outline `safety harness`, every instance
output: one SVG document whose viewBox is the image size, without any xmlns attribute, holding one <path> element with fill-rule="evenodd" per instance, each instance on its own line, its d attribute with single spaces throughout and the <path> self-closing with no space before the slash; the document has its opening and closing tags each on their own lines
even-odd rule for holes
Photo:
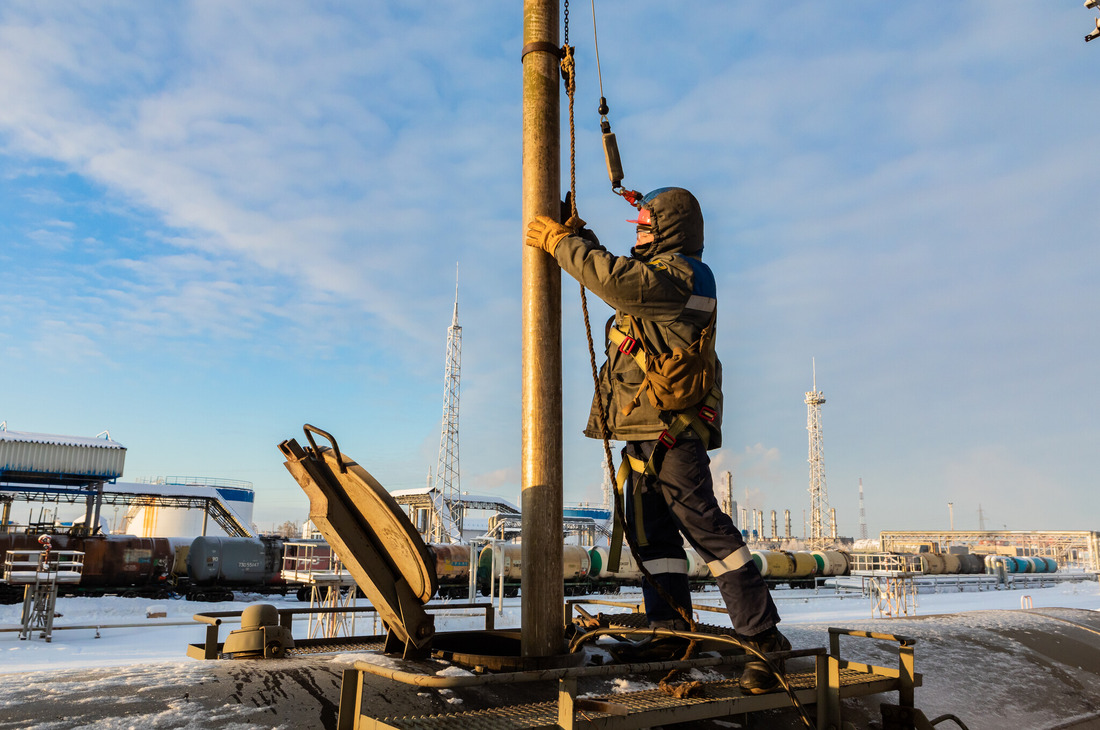
<svg viewBox="0 0 1100 730">
<path fill-rule="evenodd" d="M 623 503 L 630 502 L 633 509 L 636 541 L 640 546 L 648 545 L 642 519 L 642 504 L 639 498 L 640 480 L 628 497 L 625 486 L 631 472 L 656 478 L 662 460 L 666 452 L 675 446 L 680 437 L 689 430 L 708 448 L 721 403 L 721 393 L 716 381 L 712 381 L 709 391 L 690 408 L 678 412 L 669 425 L 658 436 L 652 452 L 647 462 L 625 453 L 616 476 L 616 488 Z M 693 258 L 677 254 L 691 265 L 695 274 L 693 278 L 693 292 L 684 309 L 711 310 L 711 317 L 700 333 L 697 343 L 710 337 L 712 343 L 717 311 L 714 278 L 708 267 Z M 632 316 L 627 318 L 629 333 L 614 325 L 608 330 L 608 338 L 619 352 L 632 358 L 646 376 L 650 373 L 651 358 L 640 327 Z M 623 527 L 616 511 L 607 563 L 617 569 L 621 554 Z M 707 353 L 713 359 L 712 344 Z"/>
</svg>

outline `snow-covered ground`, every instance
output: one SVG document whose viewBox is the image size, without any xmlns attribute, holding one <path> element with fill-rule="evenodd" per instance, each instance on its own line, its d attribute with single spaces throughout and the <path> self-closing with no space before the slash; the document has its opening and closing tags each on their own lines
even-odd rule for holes
<svg viewBox="0 0 1100 730">
<path fill-rule="evenodd" d="M 112 598 L 60 598 L 52 642 L 19 639 L 16 631 L 0 631 L 0 727 L 43 730 L 151 728 L 194 729 L 220 727 L 244 730 L 256 727 L 334 727 L 341 670 L 359 658 L 378 663 L 397 661 L 377 654 L 348 654 L 273 662 L 267 676 L 236 662 L 203 662 L 186 658 L 186 644 L 203 642 L 206 627 L 191 620 L 196 612 L 244 610 L 252 601 L 209 603 Z M 1097 647 L 1057 631 L 1060 619 L 1018 610 L 1026 604 L 1037 610 L 1063 608 L 1100 611 L 1100 583 L 1086 580 L 1018 590 L 959 591 L 955 586 L 918 594 L 917 621 L 873 618 L 871 600 L 857 594 L 839 595 L 828 589 L 774 591 L 785 629 L 797 648 L 823 645 L 824 627 L 835 626 L 909 635 L 918 631 L 917 669 L 926 676 L 916 702 L 930 717 L 949 712 L 963 716 L 971 730 L 997 730 L 1007 726 L 1025 728 L 1084 728 L 1100 722 Z M 482 628 L 483 615 L 444 606 L 435 610 L 437 631 Z M 1084 647 L 1067 663 L 1050 661 L 1031 641 Z M 494 620 L 498 629 L 519 625 L 521 611 L 518 599 L 508 599 Z M 18 628 L 21 606 L 0 606 L 0 629 Z M 246 596 L 284 608 L 303 608 L 294 598 Z M 440 689 L 437 705 L 462 710 L 461 700 Z M 358 618 L 356 634 L 382 633 L 374 620 Z M 724 613 L 699 612 L 700 621 L 728 626 Z M 873 656 L 856 656 L 856 660 L 889 664 L 883 650 L 872 645 Z M 696 605 L 721 603 L 715 591 L 695 594 Z M 433 692 L 412 691 L 417 701 L 432 702 Z M 297 618 L 294 635 L 305 636 L 306 619 Z M 640 592 L 620 594 L 619 600 L 640 602 Z M 955 614 L 931 623 L 918 617 Z M 631 682 L 613 692 L 645 688 Z M 861 719 L 877 716 L 873 704 Z M 65 626 L 100 626 L 96 628 L 65 630 Z M 145 618 L 150 609 L 166 618 Z M 221 627 L 223 640 L 233 624 Z M 1100 624 L 1084 632 L 1100 633 Z M 985 666 L 975 663 L 983 651 Z"/>
<path fill-rule="evenodd" d="M 2 631 L 19 628 L 21 604 L 0 606 L 0 674 L 64 668 L 104 667 L 168 661 L 188 662 L 185 646 L 205 640 L 205 625 L 191 622 L 195 613 L 242 610 L 253 602 L 270 603 L 280 608 L 302 608 L 306 605 L 291 597 L 250 595 L 247 601 L 196 603 L 182 600 L 158 601 L 129 598 L 59 598 L 52 643 L 36 638 L 20 640 L 16 631 Z M 1094 581 L 1064 583 L 1042 589 L 965 591 L 943 586 L 940 593 L 920 592 L 916 612 L 919 616 L 991 609 L 1019 609 L 1026 595 L 1034 608 L 1059 607 L 1100 610 L 1100 584 Z M 817 591 L 777 590 L 773 592 L 785 625 L 828 623 L 842 626 L 844 621 L 873 619 L 870 599 L 855 594 L 837 595 L 829 588 Z M 483 628 L 482 614 L 465 611 L 436 610 L 436 629 L 442 631 Z M 503 614 L 498 611 L 494 622 L 498 628 L 519 626 L 521 615 L 519 598 L 505 600 Z M 371 618 L 358 618 L 355 634 L 375 634 L 383 632 Z M 706 611 L 698 614 L 699 621 L 720 626 L 730 625 L 725 614 Z M 695 604 L 721 605 L 715 590 L 695 594 Z M 605 598 L 641 602 L 639 591 Z M 306 619 L 296 618 L 295 636 L 302 636 L 306 629 Z M 166 613 L 166 618 L 146 619 L 149 608 Z M 137 627 L 109 628 L 111 624 L 141 624 Z M 65 630 L 65 626 L 101 626 L 96 628 Z M 223 639 L 234 626 L 229 625 L 220 629 Z M 187 625 L 167 625 L 183 622 Z"/>
</svg>

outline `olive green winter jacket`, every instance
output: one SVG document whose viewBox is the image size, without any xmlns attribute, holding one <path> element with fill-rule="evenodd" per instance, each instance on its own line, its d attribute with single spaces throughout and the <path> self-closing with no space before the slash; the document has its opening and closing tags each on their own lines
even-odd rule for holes
<svg viewBox="0 0 1100 730">
<path fill-rule="evenodd" d="M 593 236 L 573 235 L 560 240 L 553 255 L 563 269 L 617 311 L 608 324 L 630 334 L 629 316 L 633 316 L 642 329 L 642 338 L 648 352 L 671 352 L 674 347 L 687 347 L 698 339 L 701 331 L 711 322 L 716 306 L 713 276 L 700 259 L 703 248 L 703 221 L 698 203 L 690 192 L 679 188 L 666 188 L 647 195 L 641 207 L 649 208 L 653 217 L 654 242 L 632 256 L 615 256 L 595 241 Z M 600 370 L 600 387 L 607 412 L 610 439 L 632 441 L 657 439 L 678 414 L 656 409 L 644 395 L 629 415 L 624 409 L 634 399 L 645 375 L 635 360 L 606 339 L 607 361 Z M 715 380 L 719 396 L 708 448 L 721 446 L 721 366 L 715 357 Z M 585 436 L 603 438 L 599 415 L 599 400 L 594 397 Z"/>
</svg>

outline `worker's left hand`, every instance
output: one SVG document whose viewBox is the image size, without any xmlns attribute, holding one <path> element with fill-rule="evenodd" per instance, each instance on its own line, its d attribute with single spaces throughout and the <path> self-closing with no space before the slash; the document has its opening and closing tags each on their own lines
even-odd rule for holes
<svg viewBox="0 0 1100 730">
<path fill-rule="evenodd" d="M 538 216 L 529 223 L 526 233 L 525 244 L 531 246 L 542 249 L 553 256 L 558 243 L 564 238 L 572 234 L 573 230 L 547 216 Z"/>
<path fill-rule="evenodd" d="M 565 197 L 561 202 L 560 219 L 565 221 L 564 225 L 571 230 L 574 234 L 578 234 L 587 225 L 585 221 L 573 212 L 571 191 L 567 191 Z"/>
</svg>

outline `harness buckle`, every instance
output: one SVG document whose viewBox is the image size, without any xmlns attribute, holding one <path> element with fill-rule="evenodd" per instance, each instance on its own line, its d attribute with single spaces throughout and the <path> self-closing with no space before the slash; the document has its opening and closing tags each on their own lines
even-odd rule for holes
<svg viewBox="0 0 1100 730">
<path fill-rule="evenodd" d="M 657 440 L 662 444 L 668 448 L 671 448 L 675 446 L 677 439 L 668 432 L 668 430 L 664 430 L 658 437 Z"/>
<path fill-rule="evenodd" d="M 702 420 L 708 423 L 713 423 L 717 417 L 717 410 L 705 405 L 700 408 L 698 415 Z"/>
<path fill-rule="evenodd" d="M 628 335 L 624 335 L 624 338 L 618 348 L 619 352 L 629 356 L 634 349 L 637 343 L 636 339 Z"/>
</svg>

